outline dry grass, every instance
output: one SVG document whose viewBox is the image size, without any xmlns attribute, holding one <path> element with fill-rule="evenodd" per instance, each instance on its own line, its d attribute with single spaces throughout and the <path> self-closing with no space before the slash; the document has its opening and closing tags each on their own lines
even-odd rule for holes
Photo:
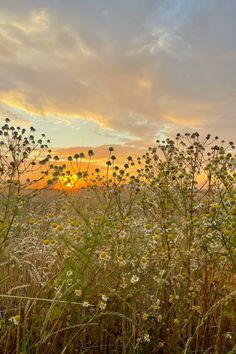
<svg viewBox="0 0 236 354">
<path fill-rule="evenodd" d="M 45 192 L 34 199 L 29 200 L 23 195 L 24 202 L 18 207 L 1 250 L 0 265 L 0 353 L 7 353 L 161 353 L 236 353 L 236 331 L 235 311 L 236 307 L 235 275 L 236 253 L 236 233 L 235 158 L 232 153 L 233 145 L 210 149 L 215 144 L 207 139 L 199 140 L 199 135 L 183 138 L 177 137 L 176 143 L 169 141 L 161 143 L 135 162 L 130 157 L 123 171 L 116 167 L 110 151 L 107 176 L 101 177 L 98 172 L 94 177 L 83 176 L 90 185 L 85 191 L 65 192 Z M 3 238 L 8 227 L 6 221 L 1 230 Z M 196 183 L 200 176 L 202 184 Z"/>
</svg>

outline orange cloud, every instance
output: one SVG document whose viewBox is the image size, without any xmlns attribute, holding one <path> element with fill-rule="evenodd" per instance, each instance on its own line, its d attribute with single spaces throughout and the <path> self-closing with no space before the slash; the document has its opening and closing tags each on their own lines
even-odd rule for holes
<svg viewBox="0 0 236 354">
<path fill-rule="evenodd" d="M 57 107 L 52 103 L 44 101 L 41 107 L 38 107 L 33 104 L 29 103 L 27 96 L 23 93 L 19 91 L 7 91 L 5 92 L 0 92 L 0 103 L 11 107 L 16 108 L 27 113 L 39 116 L 47 116 L 62 117 L 74 119 L 91 120 L 97 123 L 102 127 L 111 129 L 107 123 L 106 118 L 99 114 L 92 112 L 84 110 L 79 111 L 75 110 L 73 113 L 73 106 L 72 109 L 68 111 L 61 109 Z"/>
<path fill-rule="evenodd" d="M 163 115 L 163 116 L 167 121 L 179 126 L 188 127 L 193 128 L 191 127 L 198 126 L 200 122 L 199 123 L 200 119 L 198 118 L 189 117 L 187 118 L 182 117 L 178 117 L 167 115 Z"/>
<path fill-rule="evenodd" d="M 34 110 L 33 105 L 31 105 L 28 103 L 27 102 L 26 97 L 22 92 L 18 91 L 8 91 L 4 92 L 0 92 L 0 102 L 8 106 L 10 106 L 24 111 L 28 113 L 35 113 Z"/>
</svg>

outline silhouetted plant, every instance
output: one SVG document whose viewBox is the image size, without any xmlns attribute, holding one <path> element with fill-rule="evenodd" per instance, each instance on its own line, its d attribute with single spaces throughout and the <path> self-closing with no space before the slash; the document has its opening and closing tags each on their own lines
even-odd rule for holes
<svg viewBox="0 0 236 354">
<path fill-rule="evenodd" d="M 36 139 L 35 130 L 32 126 L 28 129 L 12 126 L 9 118 L 5 118 L 5 123 L 0 130 L 0 197 L 1 201 L 0 218 L 0 249 L 7 240 L 13 223 L 20 210 L 29 198 L 35 194 L 36 190 L 29 190 L 38 187 L 37 192 L 44 187 L 39 186 L 39 182 L 43 180 L 48 173 L 48 169 L 47 164 L 51 158 L 49 146 L 50 141 L 46 139 L 44 133 L 40 139 Z"/>
<path fill-rule="evenodd" d="M 99 353 L 103 352 L 128 353 L 226 353 L 235 351 L 236 331 L 234 314 L 236 293 L 235 289 L 236 227 L 235 155 L 233 141 L 228 144 L 208 135 L 203 138 L 197 133 L 159 141 L 138 159 L 129 156 L 121 165 L 111 146 L 108 150 L 108 157 L 102 172 L 99 168 L 92 169 L 92 151 L 69 156 L 67 162 L 63 164 L 57 155 L 52 160 L 48 155 L 42 163 L 50 164 L 51 172 L 45 173 L 52 188 L 59 182 L 64 192 L 45 195 L 36 202 L 21 219 L 22 229 L 21 238 L 11 239 L 5 250 L 9 260 L 0 262 L 1 279 L 0 283 L 0 351 L 7 353 L 34 352 L 65 353 L 84 352 Z M 88 187 L 76 190 L 80 183 Z M 75 193 L 66 193 L 72 189 Z"/>
</svg>

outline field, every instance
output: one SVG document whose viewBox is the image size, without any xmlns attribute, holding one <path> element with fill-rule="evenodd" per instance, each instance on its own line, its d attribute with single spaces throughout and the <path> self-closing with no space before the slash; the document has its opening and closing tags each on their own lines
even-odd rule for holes
<svg viewBox="0 0 236 354">
<path fill-rule="evenodd" d="M 129 156 L 123 167 L 115 165 L 116 158 L 111 148 L 108 153 L 108 160 L 103 175 L 99 171 L 89 174 L 89 168 L 77 172 L 78 181 L 83 180 L 87 187 L 80 189 L 76 187 L 67 165 L 63 166 L 57 158 L 51 163 L 52 156 L 46 145 L 40 142 L 40 148 L 33 138 L 23 145 L 24 140 L 11 129 L 7 122 L 1 150 L 1 217 L 0 240 L 0 353 L 121 353 L 125 354 L 136 353 L 236 353 L 236 323 L 235 319 L 236 303 L 236 208 L 234 143 L 227 144 L 209 136 L 200 138 L 198 133 L 160 142 L 135 161 Z M 37 164 L 44 168 L 43 179 L 48 181 L 48 187 L 34 190 L 33 185 L 43 177 L 24 180 L 26 161 L 33 161 L 32 168 Z M 40 161 L 34 152 L 40 149 L 47 154 Z M 68 163 L 77 163 L 83 156 L 68 157 Z M 87 165 L 92 166 L 92 150 L 88 153 Z M 61 189 L 53 190 L 54 183 L 60 183 Z"/>
</svg>

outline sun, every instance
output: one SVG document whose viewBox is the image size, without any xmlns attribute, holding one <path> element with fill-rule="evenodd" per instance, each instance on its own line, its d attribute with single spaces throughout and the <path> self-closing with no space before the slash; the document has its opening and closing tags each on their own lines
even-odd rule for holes
<svg viewBox="0 0 236 354">
<path fill-rule="evenodd" d="M 72 175 L 68 176 L 60 176 L 59 179 L 59 184 L 60 184 L 59 188 L 62 189 L 66 189 L 70 190 L 74 188 L 77 188 L 78 181 L 78 177 L 75 175 Z"/>
<path fill-rule="evenodd" d="M 71 189 L 72 187 L 72 186 L 71 182 L 67 182 L 65 186 L 66 188 Z"/>
</svg>

